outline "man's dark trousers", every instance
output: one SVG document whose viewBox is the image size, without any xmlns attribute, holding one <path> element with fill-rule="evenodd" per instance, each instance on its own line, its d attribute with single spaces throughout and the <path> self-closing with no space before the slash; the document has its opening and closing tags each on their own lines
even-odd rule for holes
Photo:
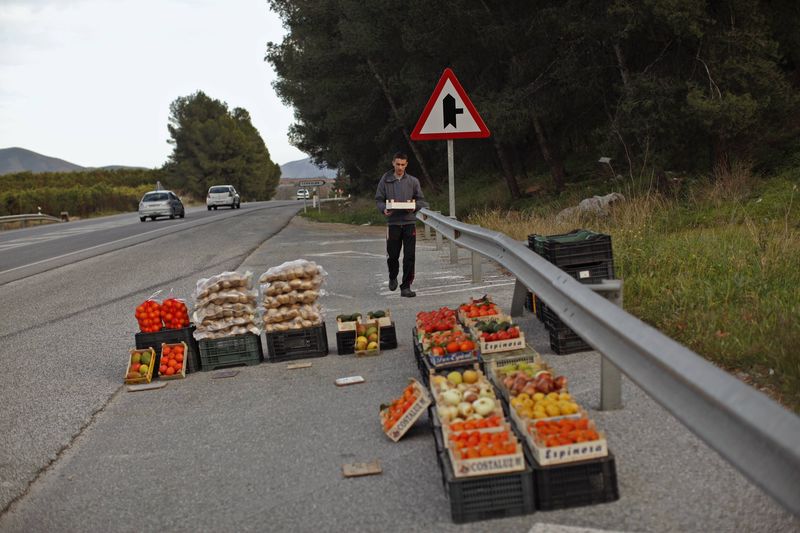
<svg viewBox="0 0 800 533">
<path fill-rule="evenodd" d="M 387 251 L 388 257 L 387 261 L 390 279 L 396 279 L 399 272 L 399 258 L 401 250 L 403 250 L 403 274 L 402 281 L 400 285 L 400 289 L 410 288 L 414 280 L 416 229 L 416 224 L 406 224 L 402 225 L 391 225 L 387 226 Z"/>
</svg>

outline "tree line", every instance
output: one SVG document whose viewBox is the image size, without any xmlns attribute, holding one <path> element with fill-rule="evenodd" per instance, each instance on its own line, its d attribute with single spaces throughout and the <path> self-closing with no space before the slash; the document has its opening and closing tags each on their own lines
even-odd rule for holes
<svg viewBox="0 0 800 533">
<path fill-rule="evenodd" d="M 790 152 L 799 152 L 798 89 L 800 82 L 800 9 L 794 0 L 504 0 L 454 0 L 445 4 L 422 1 L 377 0 L 365 3 L 354 0 L 268 0 L 269 7 L 279 15 L 288 31 L 281 43 L 268 42 L 265 57 L 278 74 L 274 87 L 285 103 L 294 106 L 296 119 L 290 130 L 291 143 L 320 162 L 329 162 L 344 169 L 355 189 L 370 190 L 389 165 L 391 153 L 399 149 L 411 154 L 410 169 L 426 186 L 440 191 L 446 183 L 446 147 L 444 142 L 412 142 L 409 135 L 445 66 L 452 68 L 492 133 L 489 139 L 456 141 L 456 163 L 467 172 L 488 172 L 501 176 L 513 199 L 521 196 L 520 182 L 532 175 L 546 173 L 554 190 L 561 190 L 568 181 L 600 170 L 599 157 L 611 157 L 610 169 L 633 178 L 668 171 L 704 174 L 742 160 L 767 169 Z"/>
<path fill-rule="evenodd" d="M 234 185 L 244 201 L 268 200 L 273 196 L 280 179 L 280 166 L 272 161 L 260 135 L 252 124 L 249 113 L 243 108 L 228 109 L 228 105 L 199 91 L 191 95 L 177 98 L 171 105 L 168 128 L 173 151 L 163 166 L 156 169 L 99 169 L 81 172 L 14 173 L 0 176 L 0 216 L 35 212 L 40 208 L 44 213 L 55 214 L 65 211 L 82 217 L 104 212 L 135 211 L 143 194 L 159 185 L 198 200 L 203 200 L 209 187 L 222 184 Z"/>
</svg>

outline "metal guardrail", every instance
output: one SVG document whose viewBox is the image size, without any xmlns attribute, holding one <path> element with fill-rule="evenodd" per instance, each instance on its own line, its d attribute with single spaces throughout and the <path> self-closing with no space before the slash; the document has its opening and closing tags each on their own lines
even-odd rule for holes
<svg viewBox="0 0 800 533">
<path fill-rule="evenodd" d="M 800 418 L 763 394 L 716 367 L 702 357 L 633 316 L 583 285 L 521 243 L 501 233 L 463 223 L 423 208 L 417 215 L 418 219 L 452 242 L 498 263 L 515 275 L 519 283 L 531 289 L 574 331 L 703 441 L 791 512 L 800 517 Z"/>
<path fill-rule="evenodd" d="M 22 227 L 26 226 L 28 222 L 62 222 L 62 219 L 54 216 L 39 213 L 37 214 L 25 214 L 4 216 L 0 216 L 0 226 L 9 223 L 21 223 Z"/>
</svg>

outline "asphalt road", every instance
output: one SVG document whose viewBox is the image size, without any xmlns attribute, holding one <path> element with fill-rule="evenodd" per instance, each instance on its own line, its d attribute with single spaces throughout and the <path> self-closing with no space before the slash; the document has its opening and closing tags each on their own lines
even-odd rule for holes
<svg viewBox="0 0 800 533">
<path fill-rule="evenodd" d="M 798 531 L 800 522 L 751 484 L 627 380 L 623 386 L 623 410 L 599 413 L 599 355 L 591 352 L 557 357 L 550 352 L 543 327 L 528 314 L 520 320 L 532 345 L 570 380 L 570 390 L 605 430 L 616 459 L 621 500 L 613 503 L 461 525 L 453 525 L 434 454 L 434 445 L 425 416 L 399 443 L 391 443 L 380 431 L 377 406 L 402 391 L 408 377 L 417 376 L 410 340 L 414 314 L 489 293 L 505 308 L 510 308 L 513 280 L 484 261 L 484 282 L 473 285 L 466 254 L 455 265 L 429 241 L 418 242 L 417 299 L 403 299 L 387 289 L 382 228 L 313 224 L 293 217 L 298 205 L 282 203 L 236 212 L 236 216 L 179 231 L 1 285 L 0 359 L 0 531 L 488 531 L 552 531 L 555 525 L 621 531 Z M 121 383 L 136 329 L 133 308 L 153 292 L 164 288 L 188 298 L 197 280 L 227 270 L 252 270 L 257 276 L 271 266 L 302 257 L 319 262 L 329 274 L 321 302 L 326 311 L 331 356 L 312 360 L 312 368 L 289 371 L 284 363 L 243 367 L 234 378 L 213 379 L 214 372 L 199 372 L 156 391 L 130 393 Z M 400 346 L 371 359 L 335 355 L 334 317 L 339 313 L 389 308 L 395 319 Z M 341 464 L 376 459 L 382 464 L 382 475 L 344 480 Z M 366 377 L 365 384 L 339 388 L 333 379 L 356 374 Z"/>
</svg>

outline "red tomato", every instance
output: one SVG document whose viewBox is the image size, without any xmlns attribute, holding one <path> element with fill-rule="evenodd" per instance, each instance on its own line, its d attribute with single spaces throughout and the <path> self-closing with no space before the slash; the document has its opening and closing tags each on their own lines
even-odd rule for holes
<svg viewBox="0 0 800 533">
<path fill-rule="evenodd" d="M 460 347 L 459 343 L 458 343 L 454 341 L 449 343 L 448 343 L 446 348 L 448 353 L 455 353 L 459 351 Z"/>
<path fill-rule="evenodd" d="M 468 352 L 473 350 L 474 348 L 474 344 L 473 342 L 468 340 L 463 340 L 465 341 L 462 341 L 459 347 L 459 351 L 464 352 Z"/>
</svg>

